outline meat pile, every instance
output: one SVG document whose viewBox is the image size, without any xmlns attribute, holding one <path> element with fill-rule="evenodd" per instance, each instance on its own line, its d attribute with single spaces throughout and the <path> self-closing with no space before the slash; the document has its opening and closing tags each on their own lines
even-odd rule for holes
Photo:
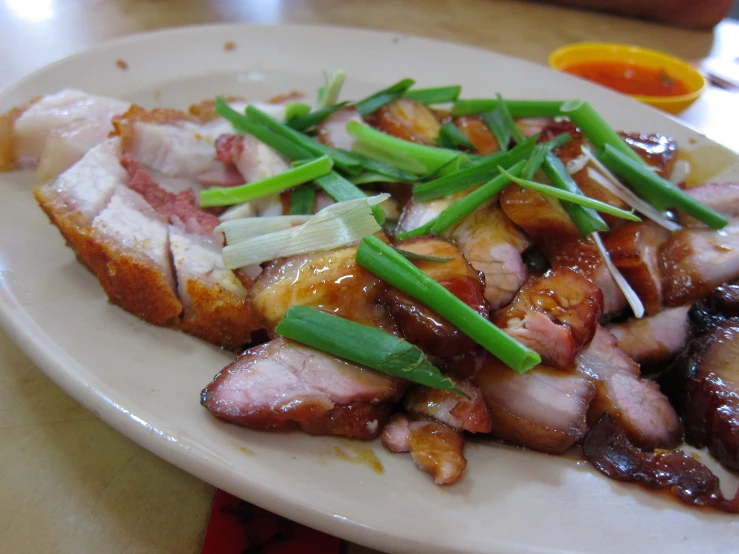
<svg viewBox="0 0 739 554">
<path fill-rule="evenodd" d="M 724 284 L 739 277 L 739 184 L 706 184 L 687 192 L 728 217 L 730 225 L 716 232 L 678 213 L 679 230 L 671 232 L 650 221 L 635 223 L 606 218 L 612 230 L 602 237 L 611 260 L 645 304 L 647 317 L 632 319 L 624 296 L 592 239 L 582 237 L 558 201 L 513 184 L 442 235 L 395 242 L 392 230 L 377 235 L 406 251 L 447 261 L 414 260 L 417 267 L 503 331 L 540 354 L 543 363 L 524 375 L 512 371 L 423 304 L 374 276 L 355 262 L 356 245 L 285 258 L 235 271 L 225 269 L 221 257 L 224 237 L 214 229 L 222 219 L 284 214 L 287 193 L 219 211 L 199 209 L 195 195 L 206 186 L 234 186 L 277 174 L 291 167 L 283 157 L 251 136 L 235 134 L 206 101 L 185 112 L 166 109 L 149 110 L 71 90 L 33 100 L 0 120 L 0 169 L 38 164 L 40 183 L 33 194 L 80 260 L 97 276 L 110 301 L 151 323 L 178 329 L 241 354 L 203 389 L 201 403 L 218 418 L 255 429 L 302 428 L 306 433 L 370 440 L 379 437 L 390 452 L 405 453 L 440 486 L 457 482 L 465 472 L 465 437 L 476 433 L 549 454 L 559 454 L 579 445 L 593 465 L 608 476 L 670 491 L 683 501 L 736 512 L 737 501 L 722 497 L 712 473 L 676 448 L 683 440 L 708 450 L 728 468 L 739 472 L 739 285 Z M 466 396 L 411 384 L 277 336 L 275 328 L 286 311 L 294 305 L 309 305 L 402 337 L 422 349 Z M 442 123 L 453 122 L 481 155 L 497 152 L 501 145 L 478 116 L 452 117 L 405 98 L 381 108 L 363 121 L 393 136 L 432 146 Z M 464 192 L 420 204 L 408 199 L 409 186 L 396 184 L 387 211 L 399 231 L 410 231 L 431 220 Z M 678 145 L 658 135 L 623 135 L 634 150 L 664 176 L 672 174 Z M 564 163 L 577 161 L 585 138 L 569 123 L 523 119 L 517 123 L 527 136 L 539 132 L 542 141 L 567 131 L 573 140 L 554 151 Z M 363 120 L 353 108 L 343 108 L 318 125 L 316 137 L 326 145 L 350 150 L 352 142 L 345 123 Z M 570 164 L 579 187 L 588 195 L 622 208 L 627 206 L 592 179 L 588 168 Z M 276 102 L 260 106 L 277 114 L 284 106 Z M 331 201 L 320 194 L 317 209 Z M 228 100 L 242 110 L 245 102 Z"/>
</svg>

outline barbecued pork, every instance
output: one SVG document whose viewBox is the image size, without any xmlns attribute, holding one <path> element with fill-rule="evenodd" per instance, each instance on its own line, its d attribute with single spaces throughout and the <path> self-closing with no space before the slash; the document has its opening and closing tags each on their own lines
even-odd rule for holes
<svg viewBox="0 0 739 554">
<path fill-rule="evenodd" d="M 494 358 L 487 357 L 483 365 L 474 376 L 473 383 L 481 389 L 491 414 L 493 434 L 511 443 L 548 453 L 562 453 L 583 437 L 587 429 L 586 417 L 590 403 L 595 394 L 595 386 L 590 379 L 579 373 L 566 373 L 543 364 L 523 374 L 518 374 Z"/>
<path fill-rule="evenodd" d="M 426 145 L 435 146 L 435 140 L 439 133 L 440 124 L 433 112 L 423 104 L 411 99 L 402 97 L 383 106 L 366 118 L 368 122 L 386 133 L 402 139 Z"/>
<path fill-rule="evenodd" d="M 406 340 L 419 347 L 427 353 L 435 356 L 450 357 L 461 354 L 473 348 L 475 343 L 446 320 L 428 308 L 422 303 L 394 287 L 389 287 L 382 296 L 382 301 L 397 324 Z M 446 262 L 420 261 L 413 262 L 419 269 L 436 281 L 484 317 L 488 318 L 489 308 L 484 296 L 484 284 L 479 274 L 473 269 L 454 245 L 442 239 L 427 237 L 423 237 L 396 243 L 397 248 L 420 255 L 447 258 Z"/>
<path fill-rule="evenodd" d="M 454 383 L 455 387 L 467 394 L 468 398 L 453 392 L 437 389 L 433 389 L 420 385 L 413 386 L 406 395 L 404 403 L 407 413 L 434 419 L 456 430 L 474 433 L 489 433 L 492 429 L 492 423 L 490 414 L 480 389 L 474 385 L 469 380 L 452 376 L 448 376 Z"/>
<path fill-rule="evenodd" d="M 612 261 L 634 290 L 644 305 L 647 314 L 652 315 L 659 313 L 662 306 L 662 270 L 660 262 L 659 248 L 670 236 L 670 232 L 650 220 L 638 223 L 632 222 L 623 222 L 611 230 L 605 238 L 604 243 Z"/>
<path fill-rule="evenodd" d="M 688 320 L 688 307 L 667 308 L 658 314 L 640 319 L 630 319 L 626 321 L 608 326 L 608 331 L 616 337 L 618 345 L 627 355 L 642 366 L 653 367 L 669 362 L 682 350 L 688 339 L 690 330 Z"/>
<path fill-rule="evenodd" d="M 590 379 L 596 386 L 596 395 L 588 411 L 588 420 L 590 425 L 594 425 L 604 413 L 609 413 L 625 431 L 632 442 L 642 448 L 650 450 L 675 446 L 680 440 L 680 423 L 675 411 L 656 383 L 650 380 L 640 378 L 639 366 L 618 347 L 615 337 L 599 326 L 592 342 L 577 358 L 578 372 Z"/>
<path fill-rule="evenodd" d="M 513 224 L 498 206 L 497 200 L 485 204 L 471 214 L 452 230 L 450 238 L 460 249 L 473 268 L 483 273 L 485 277 L 485 296 L 494 310 L 508 304 L 529 276 L 521 255 L 531 244 L 527 237 Z"/>
<path fill-rule="evenodd" d="M 600 289 L 585 277 L 568 268 L 558 268 L 530 280 L 522 287 L 511 304 L 493 315 L 492 321 L 514 339 L 539 353 L 544 363 L 565 370 L 572 369 L 577 354 L 592 340 L 603 308 L 603 297 Z"/>
<path fill-rule="evenodd" d="M 712 289 L 739 276 L 739 220 L 737 216 L 739 209 L 737 185 L 706 185 L 689 190 L 690 194 L 708 202 L 711 207 L 729 218 L 729 224 L 716 232 L 703 226 L 697 227 L 688 227 L 674 232 L 660 249 L 663 279 L 664 303 L 668 306 L 677 306 L 692 302 L 710 293 Z"/>
<path fill-rule="evenodd" d="M 38 183 L 42 183 L 58 175 L 78 161 L 89 150 L 104 141 L 113 129 L 111 118 L 126 111 L 130 105 L 120 100 L 93 95 L 77 90 L 65 89 L 53 94 L 47 95 L 0 118 L 5 120 L 0 127 L 8 125 L 0 142 L 0 151 L 7 152 L 0 157 L 7 159 L 7 163 L 0 163 L 0 170 L 8 170 L 17 162 L 29 162 L 39 163 Z"/>
<path fill-rule="evenodd" d="M 500 195 L 501 206 L 508 217 L 526 232 L 529 237 L 554 268 L 567 267 L 580 273 L 592 281 L 601 289 L 604 299 L 604 313 L 608 314 L 619 311 L 626 306 L 626 299 L 608 270 L 598 248 L 591 239 L 582 237 L 558 201 L 531 190 L 509 185 Z"/>
<path fill-rule="evenodd" d="M 501 150 L 497 140 L 486 124 L 482 120 L 481 116 L 461 116 L 454 118 L 453 122 L 457 127 L 473 145 L 479 154 L 486 155 L 494 153 Z"/>
<path fill-rule="evenodd" d="M 201 403 L 217 417 L 248 427 L 262 429 L 280 429 L 293 422 L 303 426 L 308 432 L 336 434 L 367 440 L 378 436 L 390 412 L 386 405 L 398 401 L 404 389 L 401 381 L 282 338 L 278 338 L 247 350 L 232 363 L 222 370 L 202 392 Z"/>
<path fill-rule="evenodd" d="M 276 260 L 268 264 L 256 280 L 252 290 L 251 307 L 271 333 L 289 307 L 296 305 L 305 305 L 324 310 L 349 319 L 388 331 L 393 331 L 394 325 L 383 308 L 377 304 L 377 299 L 385 288 L 385 283 L 357 264 L 355 260 L 357 246 L 349 246 L 333 250 L 302 255 Z"/>
<path fill-rule="evenodd" d="M 664 386 L 683 418 L 686 441 L 698 447 L 707 446 L 713 455 L 725 466 L 739 472 L 739 319 L 729 318 L 701 337 L 694 340 L 675 362 L 669 372 L 663 379 Z"/>
<path fill-rule="evenodd" d="M 681 450 L 669 451 L 662 451 L 652 454 L 646 454 L 634 446 L 629 440 L 624 430 L 606 413 L 586 436 L 583 447 L 584 454 L 595 467 L 607 476 L 613 479 L 640 483 L 651 489 L 665 490 L 684 503 L 699 506 L 708 506 L 731 513 L 739 513 L 739 493 L 732 499 L 726 499 L 719 487 L 719 480 L 707 467 L 691 456 L 684 454 Z"/>
<path fill-rule="evenodd" d="M 464 456 L 464 440 L 460 433 L 440 423 L 423 419 L 413 420 L 402 414 L 395 414 L 385 428 L 382 435 L 382 443 L 390 451 L 395 453 L 410 452 L 414 462 L 417 468 L 431 475 L 436 485 L 450 485 L 456 483 L 461 477 L 466 468 L 467 462 Z"/>
</svg>

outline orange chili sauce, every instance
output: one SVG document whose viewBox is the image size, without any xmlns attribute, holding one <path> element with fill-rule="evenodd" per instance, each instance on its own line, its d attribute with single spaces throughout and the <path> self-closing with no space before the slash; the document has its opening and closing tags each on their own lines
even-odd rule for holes
<svg viewBox="0 0 739 554">
<path fill-rule="evenodd" d="M 686 94 L 690 92 L 686 84 L 668 74 L 663 70 L 616 61 L 597 61 L 571 64 L 563 67 L 564 71 L 586 79 L 623 93 L 632 95 L 655 96 L 677 96 Z"/>
</svg>

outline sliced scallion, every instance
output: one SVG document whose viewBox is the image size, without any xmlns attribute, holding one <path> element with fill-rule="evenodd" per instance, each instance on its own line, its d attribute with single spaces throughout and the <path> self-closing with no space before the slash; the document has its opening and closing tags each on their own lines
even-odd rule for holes
<svg viewBox="0 0 739 554">
<path fill-rule="evenodd" d="M 505 152 L 509 150 L 509 147 L 512 136 L 511 128 L 506 119 L 504 113 L 504 109 L 505 104 L 501 102 L 495 110 L 482 115 L 483 122 L 487 125 L 496 138 L 501 152 Z"/>
<path fill-rule="evenodd" d="M 439 257 L 431 256 L 420 254 L 402 249 L 397 247 L 393 248 L 405 258 L 412 261 L 421 261 L 439 263 L 445 263 L 450 261 L 454 258 L 446 257 Z"/>
<path fill-rule="evenodd" d="M 459 156 L 459 152 L 445 149 L 422 145 L 394 137 L 355 121 L 350 121 L 346 127 L 347 133 L 355 139 L 353 150 L 367 157 L 388 163 L 399 169 L 418 174 L 430 173 L 440 168 Z"/>
<path fill-rule="evenodd" d="M 561 115 L 560 111 L 563 101 L 542 101 L 520 100 L 505 100 L 512 116 L 524 118 L 545 118 L 554 117 Z M 452 115 L 458 116 L 482 114 L 496 109 L 501 103 L 501 99 L 468 99 L 457 101 L 452 109 Z"/>
<path fill-rule="evenodd" d="M 282 319 L 275 329 L 276 333 L 292 340 L 392 376 L 403 379 L 432 388 L 450 391 L 463 395 L 450 379 L 444 377 L 438 369 L 430 363 L 422 351 L 404 340 L 388 333 L 317 309 L 305 306 L 294 306 L 286 311 Z"/>
<path fill-rule="evenodd" d="M 385 281 L 420 301 L 453 324 L 461 331 L 517 372 L 523 373 L 541 363 L 541 358 L 536 352 L 517 342 L 433 279 L 420 270 L 392 248 L 376 237 L 368 236 L 361 240 L 356 256 L 357 262 L 362 266 Z"/>
<path fill-rule="evenodd" d="M 523 180 L 513 175 L 500 166 L 500 172 L 504 175 L 508 176 L 510 180 L 522 187 L 531 189 L 558 199 L 563 200 L 586 207 L 591 208 L 599 212 L 608 214 L 623 219 L 636 222 L 642 221 L 638 216 L 631 212 L 625 211 L 600 201 L 592 199 L 584 195 L 572 193 L 558 188 L 527 180 Z"/>
<path fill-rule="evenodd" d="M 461 86 L 458 85 L 454 86 L 450 86 L 408 90 L 404 95 L 406 97 L 421 103 L 428 105 L 433 105 L 446 103 L 456 101 L 461 91 Z"/>
<path fill-rule="evenodd" d="M 321 156 L 326 155 L 330 156 L 337 167 L 351 174 L 358 174 L 361 170 L 361 163 L 349 153 L 332 148 L 323 144 L 283 123 L 276 120 L 264 112 L 253 106 L 248 106 L 246 110 L 246 115 L 248 119 L 293 142 L 308 151 L 314 156 Z"/>
<path fill-rule="evenodd" d="M 245 202 L 280 192 L 289 188 L 294 187 L 313 180 L 330 172 L 333 164 L 329 156 L 323 156 L 300 166 L 253 183 L 249 183 L 234 187 L 212 187 L 199 192 L 199 202 L 201 207 L 226 206 Z"/>
<path fill-rule="evenodd" d="M 415 200 L 421 202 L 437 198 L 461 191 L 489 180 L 499 173 L 498 166 L 509 167 L 520 161 L 528 158 L 536 145 L 536 137 L 532 137 L 507 152 L 500 152 L 480 158 L 468 167 L 414 187 L 413 194 Z"/>
<path fill-rule="evenodd" d="M 416 82 L 411 79 L 404 79 L 387 88 L 379 91 L 355 103 L 360 115 L 364 117 L 370 114 L 401 96 L 405 94 Z"/>
<path fill-rule="evenodd" d="M 324 208 L 304 224 L 279 231 L 250 238 L 236 242 L 229 240 L 229 228 L 223 224 L 228 243 L 223 249 L 223 259 L 226 269 L 233 269 L 274 259 L 312 252 L 332 249 L 349 244 L 381 230 L 371 209 L 389 197 L 386 193 L 372 197 L 336 203 Z"/>
<path fill-rule="evenodd" d="M 436 142 L 439 147 L 452 149 L 452 150 L 460 148 L 460 147 L 474 150 L 474 146 L 454 123 L 446 122 L 440 128 L 439 133 L 436 139 Z"/>
<path fill-rule="evenodd" d="M 612 262 L 608 253 L 600 237 L 599 233 L 592 233 L 591 238 L 595 243 L 607 269 L 623 293 L 632 310 L 637 318 L 643 318 L 645 311 L 643 304 L 636 293 L 628 282 Z"/>
<path fill-rule="evenodd" d="M 284 118 L 286 121 L 296 117 L 303 116 L 307 115 L 311 110 L 311 106 L 305 103 L 290 103 L 286 105 L 285 110 L 285 114 Z"/>
<path fill-rule="evenodd" d="M 318 109 L 304 115 L 300 115 L 290 118 L 286 118 L 286 123 L 292 128 L 298 131 L 303 131 L 312 127 L 320 123 L 334 113 L 346 106 L 349 102 L 345 102 Z"/>
<path fill-rule="evenodd" d="M 288 216 L 277 216 L 245 217 L 223 221 L 215 230 L 223 233 L 228 243 L 233 244 L 264 235 L 293 228 L 308 222 L 312 216 L 308 215 L 292 215 Z"/>
<path fill-rule="evenodd" d="M 576 204 L 563 200 L 561 205 L 584 238 L 595 232 L 606 231 L 610 228 L 596 211 L 591 208 Z M 542 170 L 552 185 L 561 190 L 581 197 L 586 198 L 560 159 L 550 152 L 542 165 Z"/>
<path fill-rule="evenodd" d="M 319 88 L 318 97 L 318 108 L 324 108 L 334 105 L 337 101 L 346 76 L 345 71 L 340 70 L 330 74 L 324 73 L 325 85 Z"/>
<path fill-rule="evenodd" d="M 315 206 L 316 195 L 316 191 L 314 187 L 309 185 L 298 187 L 291 192 L 290 197 L 290 215 L 303 215 L 312 214 Z"/>
<path fill-rule="evenodd" d="M 637 163 L 607 143 L 598 155 L 598 159 L 610 170 L 623 178 L 644 198 L 658 198 L 661 205 L 678 209 L 704 223 L 714 229 L 720 229 L 727 225 L 728 221 L 724 216 L 696 200 L 658 175 L 642 163 Z"/>
</svg>

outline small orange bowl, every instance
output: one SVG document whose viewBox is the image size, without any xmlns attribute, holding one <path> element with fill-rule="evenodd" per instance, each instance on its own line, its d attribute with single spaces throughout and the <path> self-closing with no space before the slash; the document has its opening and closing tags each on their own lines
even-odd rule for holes
<svg viewBox="0 0 739 554">
<path fill-rule="evenodd" d="M 602 61 L 609 62 L 621 62 L 664 71 L 669 76 L 684 83 L 690 91 L 686 94 L 674 96 L 658 96 L 628 95 L 638 100 L 672 114 L 678 114 L 686 109 L 695 102 L 702 93 L 706 85 L 706 81 L 701 73 L 691 65 L 677 58 L 661 52 L 636 46 L 612 43 L 578 43 L 559 48 L 552 53 L 549 58 L 549 66 L 560 71 L 573 64 Z"/>
</svg>

